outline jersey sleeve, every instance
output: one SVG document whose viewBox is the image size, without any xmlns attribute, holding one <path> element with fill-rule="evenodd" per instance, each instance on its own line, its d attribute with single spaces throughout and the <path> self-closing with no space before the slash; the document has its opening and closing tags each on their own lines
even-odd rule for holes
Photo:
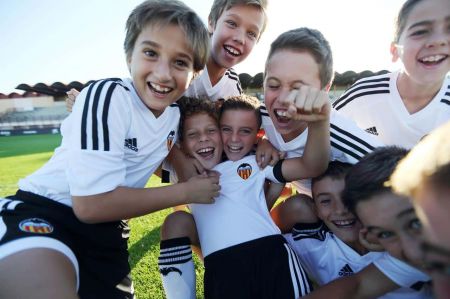
<svg viewBox="0 0 450 299">
<path fill-rule="evenodd" d="M 408 288 L 413 288 L 419 284 L 428 282 L 430 281 L 430 277 L 424 273 L 417 269 L 393 257 L 387 253 L 384 253 L 380 258 L 374 261 L 374 265 L 385 275 L 395 283 L 400 286 Z"/>
<path fill-rule="evenodd" d="M 376 148 L 385 145 L 380 141 L 367 132 L 362 129 L 354 122 L 333 109 L 331 114 L 330 123 L 331 160 L 337 160 L 343 162 L 354 164 L 359 161 L 362 157 L 371 152 Z"/>
<path fill-rule="evenodd" d="M 68 179 L 71 195 L 82 196 L 97 194 L 113 190 L 124 183 L 126 172 L 126 167 L 124 161 L 124 142 L 131 123 L 131 107 L 129 89 L 119 79 L 108 79 L 95 82 L 83 90 L 77 98 L 71 117 L 71 128 L 68 144 L 69 158 L 66 174 Z"/>
</svg>

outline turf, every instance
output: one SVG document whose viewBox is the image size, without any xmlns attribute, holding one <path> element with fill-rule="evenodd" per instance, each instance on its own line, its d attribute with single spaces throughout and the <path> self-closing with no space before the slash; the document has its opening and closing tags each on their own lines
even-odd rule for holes
<svg viewBox="0 0 450 299">
<path fill-rule="evenodd" d="M 159 253 L 159 230 L 165 216 L 169 214 L 172 210 L 168 209 L 145 216 L 130 220 L 131 234 L 129 241 L 130 263 L 136 294 L 139 299 L 147 298 L 155 299 L 164 298 L 162 285 L 158 270 L 157 262 Z M 0 137 L 0 196 L 7 196 L 15 193 L 17 189 L 17 183 L 19 179 L 33 172 L 45 163 L 51 156 L 55 147 L 59 145 L 61 138 L 59 135 L 31 135 L 27 136 L 22 136 Z M 194 255 L 197 272 L 197 290 L 198 298 L 203 298 L 203 266 Z M 146 186 L 159 186 L 159 179 L 156 177 L 152 177 Z"/>
</svg>

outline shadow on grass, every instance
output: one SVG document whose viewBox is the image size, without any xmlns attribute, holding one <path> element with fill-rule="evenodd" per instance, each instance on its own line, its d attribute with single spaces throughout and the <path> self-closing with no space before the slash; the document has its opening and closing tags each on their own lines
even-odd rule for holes
<svg viewBox="0 0 450 299">
<path fill-rule="evenodd" d="M 160 239 L 160 228 L 159 226 L 148 232 L 141 238 L 136 242 L 128 248 L 130 260 L 129 263 L 132 270 L 140 260 L 145 256 L 148 251 L 150 251 L 153 246 L 159 245 Z"/>
</svg>

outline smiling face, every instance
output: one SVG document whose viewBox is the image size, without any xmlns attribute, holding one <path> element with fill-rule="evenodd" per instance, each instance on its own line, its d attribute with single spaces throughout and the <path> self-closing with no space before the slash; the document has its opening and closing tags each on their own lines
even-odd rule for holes
<svg viewBox="0 0 450 299">
<path fill-rule="evenodd" d="M 267 62 L 266 67 L 266 71 L 264 83 L 264 97 L 267 110 L 277 131 L 282 135 L 283 139 L 287 142 L 293 139 L 299 135 L 306 129 L 307 125 L 305 122 L 293 120 L 284 117 L 287 107 L 278 102 L 281 99 L 285 99 L 292 90 L 297 89 L 302 85 L 306 85 L 321 89 L 321 84 L 319 74 L 319 67 L 311 54 L 304 51 L 300 52 L 284 49 L 274 53 Z"/>
<path fill-rule="evenodd" d="M 184 128 L 182 146 L 183 150 L 190 156 L 197 159 L 205 169 L 211 169 L 221 161 L 222 153 L 223 150 L 221 137 L 217 121 L 206 113 L 198 113 L 187 118 L 184 122 Z"/>
<path fill-rule="evenodd" d="M 312 192 L 314 200 L 314 205 L 318 216 L 337 237 L 350 246 L 359 243 L 359 232 L 362 227 L 361 223 L 357 220 L 356 216 L 349 212 L 342 202 L 341 193 L 344 188 L 345 184 L 344 178 L 339 178 L 325 177 L 313 183 Z"/>
<path fill-rule="evenodd" d="M 405 198 L 388 191 L 379 194 L 373 195 L 373 197 L 367 200 L 359 202 L 356 207 L 356 212 L 359 218 L 364 225 L 378 240 L 381 245 L 393 256 L 418 268 L 423 267 L 423 256 L 420 247 L 420 242 L 422 234 L 422 227 L 411 203 Z"/>
<path fill-rule="evenodd" d="M 256 116 L 255 111 L 245 110 L 236 110 L 227 110 L 223 112 L 220 121 L 221 134 L 225 153 L 228 159 L 232 161 L 238 161 L 251 151 L 256 141 L 256 136 L 259 129 Z"/>
<path fill-rule="evenodd" d="M 391 50 L 393 57 L 393 61 L 400 59 L 403 63 L 405 71 L 412 80 L 424 84 L 428 84 L 435 83 L 440 85 L 446 74 L 450 69 L 450 2 L 447 0 L 430 0 L 418 2 L 412 9 L 406 20 L 404 28 L 399 37 L 398 42 L 392 45 Z"/>
<path fill-rule="evenodd" d="M 165 108 L 176 101 L 184 93 L 193 77 L 193 52 L 185 35 L 178 25 L 161 25 L 153 24 L 144 28 L 139 35 L 136 41 L 132 52 L 127 61 L 131 76 L 136 90 L 140 98 L 143 102 L 153 113 L 157 117 L 163 112 Z"/>
<path fill-rule="evenodd" d="M 224 70 L 230 68 L 244 60 L 250 53 L 259 38 L 264 22 L 264 14 L 261 8 L 253 5 L 242 5 L 238 4 L 233 6 L 229 9 L 224 11 L 218 19 L 215 25 L 210 22 L 208 27 L 211 34 L 211 59 L 217 67 Z"/>
</svg>

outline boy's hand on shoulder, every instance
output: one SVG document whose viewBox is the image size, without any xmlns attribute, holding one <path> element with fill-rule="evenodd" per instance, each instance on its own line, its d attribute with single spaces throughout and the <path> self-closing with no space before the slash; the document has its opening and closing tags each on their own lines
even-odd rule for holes
<svg viewBox="0 0 450 299">
<path fill-rule="evenodd" d="M 220 187 L 219 182 L 220 174 L 215 171 L 210 171 L 208 172 L 204 172 L 189 179 L 186 183 L 186 189 L 187 203 L 192 203 L 209 204 L 214 202 L 215 197 L 219 196 Z"/>
<path fill-rule="evenodd" d="M 307 85 L 302 85 L 299 89 L 293 90 L 291 92 L 286 99 L 280 101 L 287 106 L 287 116 L 295 120 L 299 120 L 309 122 L 315 122 L 329 120 L 330 115 L 331 105 L 328 94 L 327 92 Z"/>
<path fill-rule="evenodd" d="M 76 98 L 80 93 L 79 91 L 73 88 L 66 93 L 67 95 L 66 102 L 65 100 L 66 106 L 66 108 L 68 112 L 72 112 L 72 109 L 75 102 Z"/>
<path fill-rule="evenodd" d="M 266 167 L 268 165 L 274 166 L 280 159 L 280 154 L 278 150 L 271 144 L 269 140 L 263 137 L 258 142 L 256 150 L 256 159 L 258 166 L 262 169 Z"/>
</svg>

